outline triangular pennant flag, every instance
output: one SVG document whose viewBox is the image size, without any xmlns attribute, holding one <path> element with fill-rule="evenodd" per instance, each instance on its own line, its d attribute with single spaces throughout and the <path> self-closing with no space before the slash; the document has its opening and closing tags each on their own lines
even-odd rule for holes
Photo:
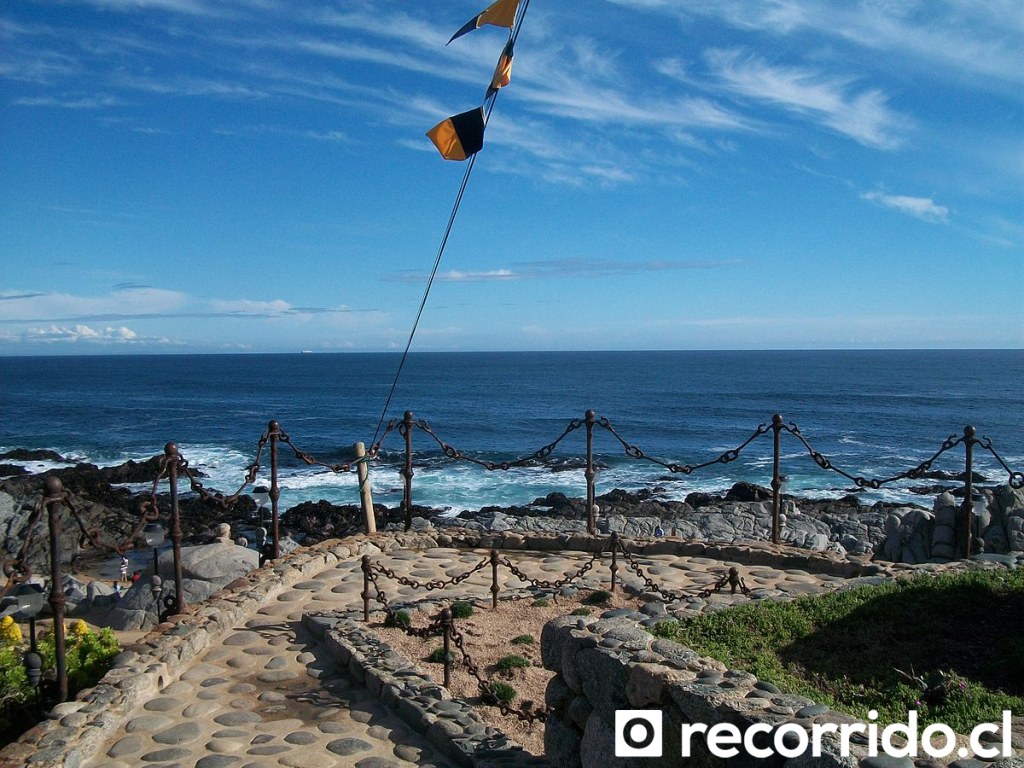
<svg viewBox="0 0 1024 768">
<path fill-rule="evenodd" d="M 489 98 L 501 88 L 505 87 L 510 83 L 513 60 L 513 42 L 510 40 L 504 49 L 500 57 L 485 98 Z"/>
<path fill-rule="evenodd" d="M 487 24 L 511 29 L 514 25 L 518 8 L 519 0 L 498 0 L 468 22 L 453 35 L 449 43 L 466 34 Z"/>
<path fill-rule="evenodd" d="M 446 119 L 430 130 L 426 135 L 446 160 L 464 161 L 482 149 L 485 124 L 483 106 Z"/>
</svg>

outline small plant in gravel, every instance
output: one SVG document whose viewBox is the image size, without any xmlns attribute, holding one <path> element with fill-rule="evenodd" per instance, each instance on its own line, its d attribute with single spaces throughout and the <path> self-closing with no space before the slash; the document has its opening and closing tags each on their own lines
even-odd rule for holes
<svg viewBox="0 0 1024 768">
<path fill-rule="evenodd" d="M 392 615 L 388 614 L 385 620 L 385 627 L 391 628 L 400 627 L 409 628 L 411 625 L 411 617 L 408 611 L 400 610 Z"/>
<path fill-rule="evenodd" d="M 612 594 L 610 592 L 603 590 L 598 590 L 591 593 L 582 601 L 591 605 L 601 605 L 606 603 L 612 598 Z"/>
<path fill-rule="evenodd" d="M 533 601 L 532 606 L 533 607 L 545 608 L 550 606 L 550 601 L 546 598 L 539 598 Z"/>
<path fill-rule="evenodd" d="M 453 618 L 458 619 L 466 619 L 472 616 L 474 612 L 474 607 L 469 601 L 455 601 L 451 606 L 451 610 Z"/>
<path fill-rule="evenodd" d="M 506 672 L 516 669 L 528 668 L 531 665 L 529 661 L 523 657 L 518 655 L 509 655 L 503 657 L 496 662 L 496 668 L 501 671 Z"/>
<path fill-rule="evenodd" d="M 590 608 L 585 607 L 581 607 L 572 611 L 570 615 L 577 616 L 589 616 L 592 612 Z"/>
<path fill-rule="evenodd" d="M 510 704 L 518 694 L 513 687 L 505 683 L 497 682 L 493 682 L 489 684 L 489 694 L 484 696 L 485 702 L 494 705 L 498 703 Z"/>
<path fill-rule="evenodd" d="M 426 660 L 430 663 L 443 664 L 445 659 L 444 648 L 437 648 L 429 654 Z M 449 652 L 449 658 L 452 659 L 453 655 Z"/>
<path fill-rule="evenodd" d="M 516 637 L 511 640 L 511 643 L 515 645 L 534 645 L 534 639 L 532 635 L 527 634 L 523 634 Z"/>
</svg>

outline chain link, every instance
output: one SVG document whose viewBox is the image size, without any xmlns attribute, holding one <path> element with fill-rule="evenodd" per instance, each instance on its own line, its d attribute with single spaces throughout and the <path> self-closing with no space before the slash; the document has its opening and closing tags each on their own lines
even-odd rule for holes
<svg viewBox="0 0 1024 768">
<path fill-rule="evenodd" d="M 423 582 L 397 575 L 394 571 L 379 563 L 371 566 L 371 570 L 378 570 L 389 578 L 405 586 L 430 591 L 438 590 L 457 585 L 461 583 L 490 564 L 489 556 L 471 569 L 447 580 L 434 580 Z"/>
<path fill-rule="evenodd" d="M 580 578 L 593 568 L 595 563 L 604 553 L 606 548 L 602 547 L 599 551 L 595 552 L 589 560 L 575 572 L 553 582 L 531 578 L 522 571 L 507 557 L 502 557 L 498 562 L 509 569 L 517 578 L 539 589 L 558 589 Z"/>
</svg>

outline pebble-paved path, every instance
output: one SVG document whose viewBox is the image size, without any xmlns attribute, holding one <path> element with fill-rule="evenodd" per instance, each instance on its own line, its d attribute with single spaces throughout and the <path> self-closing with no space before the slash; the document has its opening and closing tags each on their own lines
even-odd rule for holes
<svg viewBox="0 0 1024 768">
<path fill-rule="evenodd" d="M 362 581 L 358 558 L 322 572 L 285 590 L 242 626 L 230 632 L 184 669 L 180 677 L 130 715 L 125 725 L 105 746 L 105 755 L 88 765 L 121 768 L 132 766 L 214 768 L 272 766 L 291 768 L 400 768 L 404 765 L 445 766 L 450 764 L 361 687 L 336 668 L 300 622 L 305 612 L 359 606 Z M 433 549 L 420 552 L 400 551 L 381 556 L 381 561 L 398 574 L 423 581 L 448 578 L 464 572 L 488 556 L 484 551 Z M 733 564 L 706 559 L 653 556 L 639 560 L 658 583 L 672 590 L 694 592 L 711 584 Z M 761 567 L 737 566 L 749 586 L 797 595 L 826 590 L 843 579 Z M 509 556 L 528 576 L 552 581 L 580 567 L 591 556 L 581 553 L 514 553 Z M 488 600 L 491 576 L 489 565 L 454 588 L 428 593 L 432 601 L 475 593 Z M 380 579 L 389 597 L 405 601 L 428 594 Z M 709 601 L 734 601 L 731 595 L 667 606 L 670 611 L 701 610 Z M 608 557 L 587 575 L 593 587 L 608 585 Z M 515 588 L 524 584 L 501 568 L 499 577 L 502 587 Z M 639 581 L 620 564 L 619 578 L 628 584 Z"/>
</svg>

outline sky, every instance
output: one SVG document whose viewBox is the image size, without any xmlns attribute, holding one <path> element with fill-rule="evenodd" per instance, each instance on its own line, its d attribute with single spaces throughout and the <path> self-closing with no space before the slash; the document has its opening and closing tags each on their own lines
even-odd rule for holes
<svg viewBox="0 0 1024 768">
<path fill-rule="evenodd" d="M 500 93 L 413 350 L 490 350 L 1024 347 L 1024 7 L 1016 0 L 532 0 L 517 45 L 511 84 Z M 423 134 L 436 123 L 480 104 L 508 31 L 486 26 L 446 46 L 449 36 L 486 5 L 486 0 L 289 2 L 277 0 L 7 0 L 0 10 L 0 355 L 56 354 L 388 351 L 403 348 L 466 165 L 443 160 Z"/>
</svg>

